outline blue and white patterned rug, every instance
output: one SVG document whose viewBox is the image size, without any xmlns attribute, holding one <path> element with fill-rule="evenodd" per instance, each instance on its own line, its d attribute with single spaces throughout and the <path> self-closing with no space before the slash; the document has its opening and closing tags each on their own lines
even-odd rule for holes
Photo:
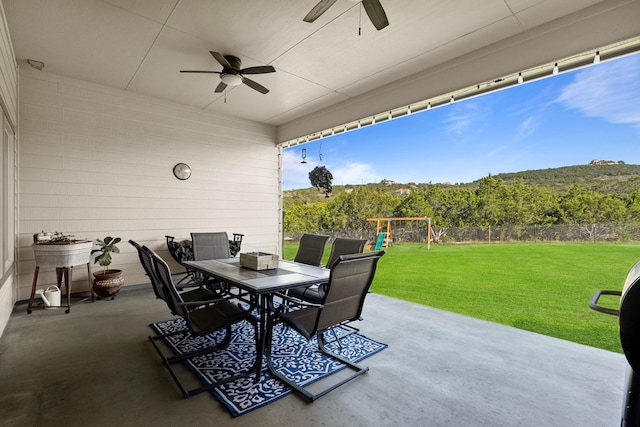
<svg viewBox="0 0 640 427">
<path fill-rule="evenodd" d="M 273 364 L 276 369 L 300 384 L 306 385 L 319 380 L 345 367 L 342 363 L 330 358 L 319 351 L 315 339 L 308 341 L 291 328 L 284 328 L 279 324 L 274 332 L 273 357 Z M 247 322 L 243 321 L 233 326 L 231 344 L 225 349 L 188 359 L 185 363 L 203 383 L 210 384 L 232 375 L 249 369 L 255 361 L 255 340 L 253 327 Z M 236 417 L 269 404 L 293 392 L 287 385 L 270 375 L 263 360 L 262 375 L 259 383 L 255 383 L 255 375 L 228 383 L 216 388 L 212 392 L 215 397 L 226 406 L 232 415 Z M 178 318 L 149 325 L 158 334 L 186 331 L 164 338 L 165 343 L 176 354 L 197 349 L 214 342 L 219 342 L 224 333 L 219 331 L 209 335 L 193 338 L 188 334 L 183 318 Z M 336 328 L 337 335 L 342 337 L 342 351 L 334 341 L 326 347 L 355 363 L 386 348 L 388 345 L 377 342 L 357 333 L 346 336 L 348 329 Z M 333 334 L 327 333 L 327 340 L 331 340 Z"/>
</svg>

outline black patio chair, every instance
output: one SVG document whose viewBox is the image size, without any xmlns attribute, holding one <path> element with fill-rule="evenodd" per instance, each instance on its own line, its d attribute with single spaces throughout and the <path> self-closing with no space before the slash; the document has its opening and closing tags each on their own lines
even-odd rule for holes
<svg viewBox="0 0 640 427">
<path fill-rule="evenodd" d="M 300 240 L 298 250 L 293 261 L 310 265 L 320 266 L 326 245 L 330 237 L 321 235 L 309 234 L 303 234 Z"/>
<path fill-rule="evenodd" d="M 172 273 L 172 276 L 187 274 L 177 282 L 177 286 L 184 286 L 188 285 L 197 286 L 206 286 L 211 290 L 218 293 L 224 293 L 228 291 L 228 287 L 225 283 L 185 266 L 183 262 L 188 261 L 208 259 L 225 258 L 231 257 L 230 252 L 230 248 L 225 249 L 219 242 L 221 238 L 226 239 L 226 232 L 221 233 L 192 233 L 192 235 L 197 234 L 198 254 L 197 258 L 195 254 L 194 244 L 192 240 L 184 240 L 177 242 L 173 236 L 165 235 L 167 245 L 169 252 L 174 260 L 185 268 L 185 272 Z M 213 241 L 217 242 L 215 246 L 210 246 Z M 206 235 L 215 235 L 213 238 Z M 229 246 L 232 241 L 228 241 Z"/>
<path fill-rule="evenodd" d="M 384 255 L 383 251 L 362 254 L 342 255 L 332 266 L 327 290 L 320 304 L 306 303 L 283 294 L 278 295 L 285 300 L 299 305 L 299 309 L 291 310 L 283 305 L 277 307 L 271 307 L 274 311 L 269 317 L 268 334 L 273 334 L 273 328 L 278 322 L 282 322 L 296 330 L 308 340 L 316 335 L 319 351 L 345 364 L 354 371 L 349 376 L 339 375 L 342 379 L 319 392 L 313 394 L 303 386 L 288 378 L 274 367 L 272 360 L 273 352 L 271 335 L 267 336 L 267 362 L 270 369 L 273 374 L 312 401 L 324 395 L 360 375 L 368 371 L 368 367 L 362 367 L 331 351 L 326 346 L 325 332 L 342 323 L 359 319 L 368 290 L 374 277 L 378 260 Z M 339 340 L 335 332 L 334 337 Z"/>
<path fill-rule="evenodd" d="M 248 376 L 257 369 L 256 363 L 248 370 L 228 377 L 222 380 L 187 390 L 176 374 L 172 365 L 190 358 L 200 355 L 223 349 L 231 342 L 232 325 L 244 321 L 251 323 L 255 333 L 258 337 L 257 320 L 249 311 L 243 309 L 238 303 L 234 303 L 231 298 L 217 298 L 205 301 L 195 301 L 189 302 L 184 300 L 173 282 L 169 267 L 165 261 L 151 251 L 153 263 L 160 282 L 168 292 L 169 304 L 174 307 L 178 315 L 184 319 L 187 327 L 186 331 L 193 337 L 206 335 L 224 329 L 226 334 L 218 343 L 204 348 L 172 356 L 166 356 L 156 342 L 156 337 L 149 336 L 150 340 L 169 372 L 174 381 L 182 393 L 183 397 L 187 398 L 204 391 L 210 390 L 220 385 Z M 258 350 L 256 344 L 256 355 Z"/>
<path fill-rule="evenodd" d="M 231 258 L 231 243 L 226 232 L 197 232 L 191 233 L 192 248 L 194 261 Z M 196 281 L 209 281 L 209 287 L 214 290 L 222 294 L 229 292 L 230 289 L 227 283 L 213 279 L 199 272 L 187 269 Z"/>
<path fill-rule="evenodd" d="M 189 261 L 193 260 L 192 242 L 189 240 L 176 241 L 174 236 L 165 235 L 166 242 L 168 250 L 173 259 L 182 266 L 184 261 Z M 199 281 L 194 279 L 193 274 L 185 267 L 185 271 L 173 272 L 173 276 L 184 276 L 177 282 L 180 284 L 186 281 Z"/>
<path fill-rule="evenodd" d="M 176 309 L 172 304 L 168 294 L 168 290 L 164 287 L 159 279 L 153 263 L 153 258 L 154 252 L 145 246 L 141 246 L 133 240 L 129 240 L 129 243 L 136 248 L 142 266 L 151 283 L 156 298 L 163 300 L 168 306 L 172 314 L 177 315 Z M 216 297 L 215 293 L 204 287 L 195 287 L 191 284 L 183 287 L 176 285 L 177 288 L 182 291 L 180 296 L 187 302 L 202 300 L 209 300 Z"/>
<path fill-rule="evenodd" d="M 333 242 L 330 255 L 326 265 L 328 269 L 343 255 L 362 253 L 367 242 L 367 239 L 359 239 L 337 238 Z M 301 288 L 294 288 L 289 290 L 288 295 L 306 301 L 319 304 L 321 302 L 325 292 L 325 285 L 312 285 Z"/>
<path fill-rule="evenodd" d="M 333 242 L 330 254 L 326 266 L 327 268 L 331 268 L 333 264 L 337 261 L 340 256 L 352 254 L 363 253 L 365 247 L 368 239 L 365 239 L 335 238 Z"/>
<path fill-rule="evenodd" d="M 230 246 L 228 236 L 226 232 L 198 232 L 196 233 L 191 233 L 193 252 L 193 257 L 194 261 L 215 259 L 231 258 Z"/>
<path fill-rule="evenodd" d="M 233 240 L 230 240 L 229 243 L 231 256 L 234 257 L 240 252 L 241 248 L 241 246 L 244 234 L 237 233 L 233 233 Z"/>
</svg>

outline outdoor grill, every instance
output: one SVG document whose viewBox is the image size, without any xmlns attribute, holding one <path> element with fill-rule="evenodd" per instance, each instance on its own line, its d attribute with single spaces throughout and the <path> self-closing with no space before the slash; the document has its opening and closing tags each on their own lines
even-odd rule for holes
<svg viewBox="0 0 640 427">
<path fill-rule="evenodd" d="M 632 266 L 626 277 L 622 291 L 604 290 L 598 290 L 592 298 L 589 305 L 594 310 L 605 313 L 618 316 L 619 322 L 619 329 L 621 345 L 627 360 L 630 365 L 626 375 L 626 392 L 623 398 L 621 426 L 640 426 L 640 378 L 637 373 L 640 373 L 640 260 Z M 602 295 L 613 295 L 620 296 L 619 308 L 615 309 L 599 306 L 598 301 Z"/>
</svg>

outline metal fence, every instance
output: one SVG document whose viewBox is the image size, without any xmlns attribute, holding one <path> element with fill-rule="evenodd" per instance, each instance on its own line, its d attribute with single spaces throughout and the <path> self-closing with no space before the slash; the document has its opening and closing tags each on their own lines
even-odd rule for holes
<svg viewBox="0 0 640 427">
<path fill-rule="evenodd" d="M 572 241 L 613 242 L 640 241 L 640 222 L 632 222 L 630 223 L 602 223 L 583 225 L 534 225 L 520 226 L 514 225 L 486 227 L 440 228 L 435 224 L 433 228 L 437 243 L 470 242 L 552 241 Z M 428 230 L 424 225 L 407 227 L 398 227 L 393 229 L 393 239 L 395 243 L 410 242 L 426 242 Z M 332 237 L 365 238 L 371 243 L 375 243 L 377 237 L 375 230 L 363 230 L 322 231 L 317 234 L 328 235 Z M 298 241 L 302 233 L 285 233 L 285 240 Z"/>
<path fill-rule="evenodd" d="M 441 238 L 442 242 L 452 241 L 457 242 L 480 241 L 488 242 L 495 241 L 597 241 L 605 242 L 620 241 L 640 241 L 640 223 L 608 224 L 599 223 L 586 225 L 540 225 L 518 226 L 472 227 L 445 229 Z"/>
</svg>

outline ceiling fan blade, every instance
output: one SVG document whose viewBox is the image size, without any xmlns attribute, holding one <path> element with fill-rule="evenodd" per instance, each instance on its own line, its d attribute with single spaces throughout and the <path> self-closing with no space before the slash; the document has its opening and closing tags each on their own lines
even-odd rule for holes
<svg viewBox="0 0 640 427">
<path fill-rule="evenodd" d="M 225 57 L 221 54 L 217 52 L 211 51 L 210 50 L 210 54 L 225 68 L 232 68 L 231 66 Z"/>
<path fill-rule="evenodd" d="M 310 23 L 315 21 L 319 17 L 330 7 L 337 1 L 335 0 L 320 0 L 313 8 L 302 20 Z"/>
<path fill-rule="evenodd" d="M 267 94 L 269 91 L 268 89 L 256 82 L 252 80 L 247 78 L 243 78 L 243 83 L 259 92 L 263 94 Z"/>
<path fill-rule="evenodd" d="M 366 12 L 374 26 L 378 30 L 382 29 L 389 25 L 389 22 L 385 12 L 379 0 L 363 0 L 362 3 Z"/>
<path fill-rule="evenodd" d="M 221 81 L 218 85 L 215 90 L 215 93 L 218 93 L 222 92 L 226 89 L 227 85 L 223 82 Z"/>
<path fill-rule="evenodd" d="M 238 71 L 242 74 L 257 74 L 272 73 L 276 71 L 274 67 L 272 66 L 257 66 L 253 67 L 249 67 Z"/>
<path fill-rule="evenodd" d="M 209 73 L 220 74 L 220 72 L 216 71 L 195 70 L 194 70 L 180 70 L 181 73 Z"/>
</svg>

